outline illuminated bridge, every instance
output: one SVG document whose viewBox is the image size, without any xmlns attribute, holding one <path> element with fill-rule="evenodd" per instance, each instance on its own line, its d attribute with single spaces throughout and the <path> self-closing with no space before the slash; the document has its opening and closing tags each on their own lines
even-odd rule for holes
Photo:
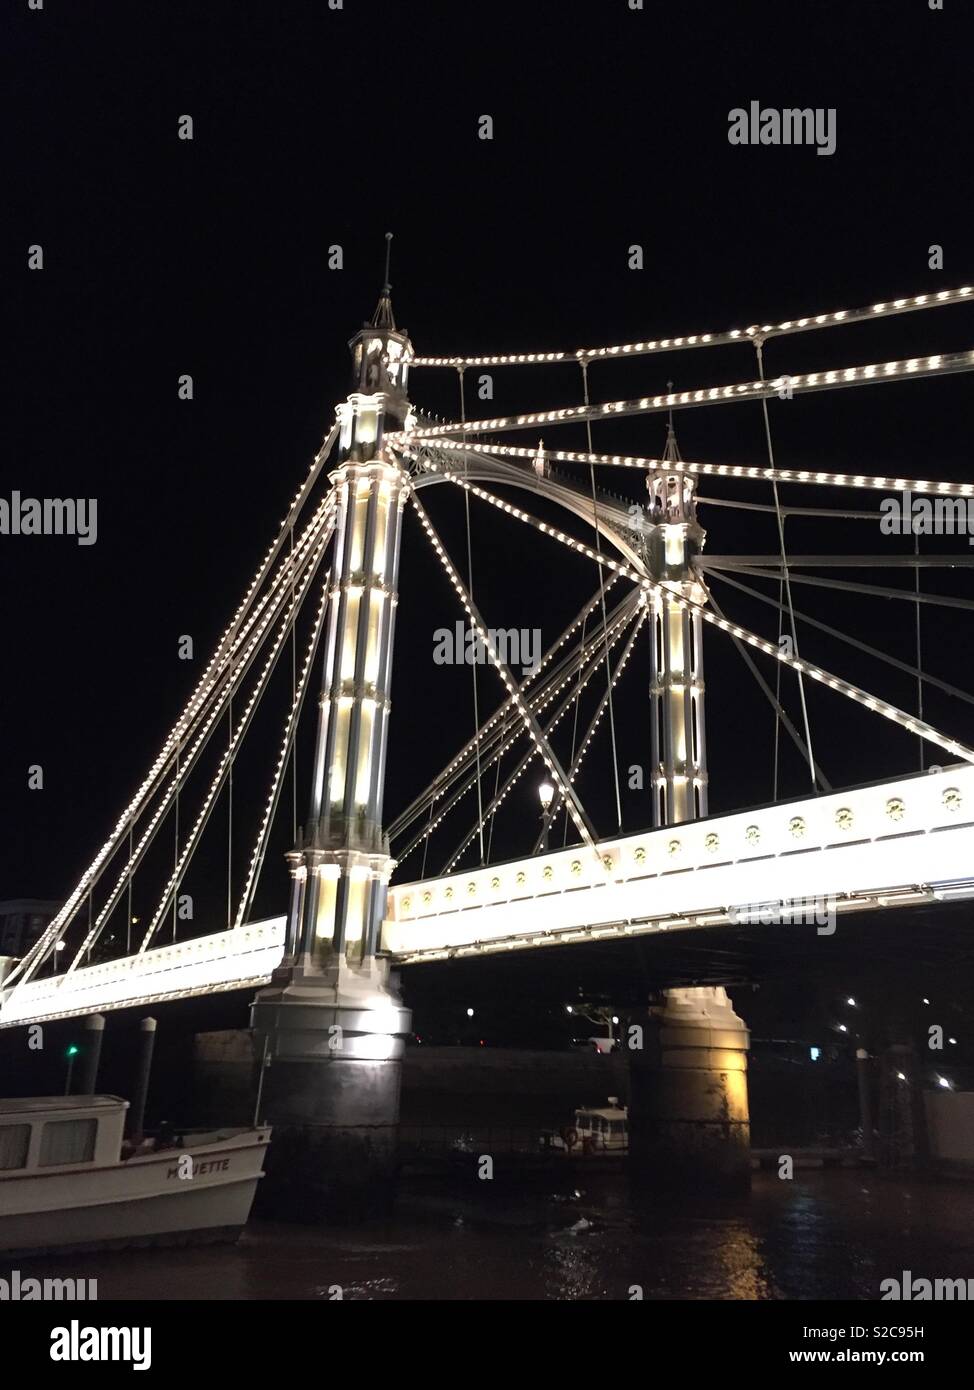
<svg viewBox="0 0 974 1390">
<path fill-rule="evenodd" d="M 22 960 L 8 963 L 0 997 L 1 1027 L 243 988 L 255 989 L 254 1027 L 279 1078 L 292 1062 L 331 1065 L 324 1039 L 339 1018 L 345 1030 L 343 1060 L 382 1065 L 396 1058 L 410 1019 L 389 982 L 389 965 L 544 950 L 557 945 L 740 926 L 807 907 L 825 915 L 814 931 L 829 935 L 839 917 L 967 898 L 974 884 L 974 748 L 923 718 L 922 690 L 932 687 L 970 705 L 974 696 L 940 679 L 796 608 L 793 592 L 811 585 L 885 600 L 971 609 L 969 599 L 834 578 L 836 568 L 970 568 L 972 555 L 789 553 L 784 528 L 789 517 L 878 521 L 876 509 L 850 510 L 850 495 L 903 497 L 964 511 L 974 483 L 776 466 L 768 401 L 904 381 L 929 392 L 937 378 L 974 369 L 974 350 L 837 366 L 824 371 L 765 377 L 763 346 L 834 327 L 971 304 L 971 286 L 772 323 L 608 346 L 505 356 L 423 357 L 395 324 L 387 283 L 371 322 L 352 338 L 353 387 L 198 683 L 136 792 L 55 918 Z M 499 704 L 484 718 L 473 685 L 475 734 L 394 819 L 384 813 L 395 623 L 405 511 L 412 510 L 456 600 L 458 617 L 496 669 Z M 773 709 L 777 737 L 791 739 L 808 769 L 810 795 L 716 817 L 709 815 L 703 637 L 733 645 Z M 477 603 L 470 578 L 470 527 L 477 508 L 485 525 L 518 523 L 525 543 L 592 573 L 597 589 L 527 674 L 516 678 Z M 598 737 L 612 749 L 603 784 L 620 797 L 615 699 L 641 634 L 650 665 L 645 730 L 653 828 L 631 835 L 601 832 L 578 793 L 579 770 Z M 832 788 L 814 756 L 806 693 L 820 685 L 837 712 L 849 701 L 902 730 L 904 750 L 925 742 L 938 762 L 927 771 L 842 791 Z M 723 385 L 592 402 L 588 367 L 665 353 L 697 354 L 718 346 L 753 355 L 754 369 Z M 681 458 L 672 413 L 744 402 L 762 413 L 767 457 L 747 465 Z M 578 405 L 468 419 L 471 382 L 487 369 L 569 367 L 580 373 Z M 814 627 L 909 676 L 921 696 L 910 711 L 801 655 L 798 624 Z M 224 814 L 230 851 L 226 924 L 214 932 L 182 910 L 187 870 Z M 774 554 L 708 553 L 701 517 L 710 507 L 760 511 L 775 519 L 779 544 Z M 256 719 L 286 689 L 263 807 L 234 801 L 234 771 Z M 492 825 L 524 775 L 540 777 L 542 823 L 517 860 L 491 863 Z M 593 423 L 667 414 L 666 446 L 659 457 L 593 451 Z M 267 847 L 289 816 L 289 906 L 279 917 L 257 920 L 253 909 L 261 875 L 280 873 Z M 717 1036 L 741 1027 L 721 990 L 672 991 L 672 1006 Z M 457 375 L 457 418 L 444 422 L 413 404 L 409 375 L 437 369 Z M 426 506 L 442 488 L 462 497 L 467 523 L 467 563 L 452 558 Z M 307 820 L 297 825 L 296 735 L 312 684 L 315 732 Z M 763 636 L 724 612 L 741 592 L 770 609 L 771 636 Z M 586 427 L 585 451 L 553 449 L 541 440 L 567 423 Z M 132 912 L 134 878 L 155 873 L 159 888 L 147 917 Z M 833 508 L 781 503 L 782 483 L 838 498 Z M 603 479 L 641 479 L 639 503 L 604 490 Z M 765 504 L 734 498 L 740 481 L 767 486 Z M 448 854 L 429 867 L 430 846 L 453 825 Z M 793 722 L 781 701 L 786 678 L 802 714 Z M 557 821 L 562 845 L 548 847 Z"/>
</svg>

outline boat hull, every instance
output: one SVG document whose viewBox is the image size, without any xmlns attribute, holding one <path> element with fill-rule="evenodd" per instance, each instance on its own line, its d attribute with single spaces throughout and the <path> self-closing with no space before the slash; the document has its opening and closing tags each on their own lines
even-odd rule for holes
<svg viewBox="0 0 974 1390">
<path fill-rule="evenodd" d="M 181 1244 L 236 1239 L 249 1217 L 269 1137 L 266 1130 L 251 1137 L 184 1149 L 176 1148 L 111 1165 L 54 1174 L 34 1173 L 0 1182 L 0 1252 L 7 1256 L 160 1244 Z"/>
</svg>

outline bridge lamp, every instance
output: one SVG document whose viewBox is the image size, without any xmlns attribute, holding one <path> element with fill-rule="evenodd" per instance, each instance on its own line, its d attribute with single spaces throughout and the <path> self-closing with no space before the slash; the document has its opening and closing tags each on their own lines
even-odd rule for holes
<svg viewBox="0 0 974 1390">
<path fill-rule="evenodd" d="M 539 798 L 542 810 L 541 814 L 542 824 L 542 850 L 547 853 L 548 847 L 548 815 L 554 796 L 554 787 L 549 781 L 543 781 L 538 788 Z"/>
</svg>

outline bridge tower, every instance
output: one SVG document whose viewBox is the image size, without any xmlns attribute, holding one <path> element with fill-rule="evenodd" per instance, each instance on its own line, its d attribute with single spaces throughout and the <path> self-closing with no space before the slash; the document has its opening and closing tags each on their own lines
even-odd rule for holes
<svg viewBox="0 0 974 1390">
<path fill-rule="evenodd" d="M 650 612 L 653 625 L 651 699 L 652 778 L 654 823 L 659 826 L 681 823 L 707 814 L 707 781 L 705 744 L 702 618 L 674 602 L 666 592 L 655 591 Z M 648 474 L 649 514 L 654 525 L 649 545 L 649 564 L 653 579 L 666 580 L 681 597 L 703 605 L 709 596 L 691 563 L 703 546 L 705 534 L 696 516 L 693 477 L 683 472 L 660 469 Z M 664 459 L 673 462 L 681 460 L 672 422 L 668 426 Z"/>
<path fill-rule="evenodd" d="M 662 1003 L 652 1007 L 644 1048 L 630 1051 L 630 1137 L 633 1173 L 658 1187 L 679 1185 L 710 1190 L 745 1188 L 750 1178 L 749 1123 L 746 1076 L 747 1030 L 733 1009 L 724 987 L 666 989 Z M 654 821 L 659 826 L 675 826 L 706 815 L 708 786 L 704 716 L 704 674 L 701 617 L 657 590 L 652 599 L 651 755 Z M 703 606 L 710 596 L 691 562 L 703 547 L 706 535 L 696 516 L 695 479 L 684 471 L 662 467 L 647 475 L 651 530 L 648 559 L 652 578 L 665 582 L 681 597 Z M 671 418 L 663 458 L 673 464 L 681 461 Z"/>
<path fill-rule="evenodd" d="M 261 1118 L 276 1128 L 263 1205 L 277 1215 L 329 1219 L 382 1209 L 391 1195 L 396 1162 L 401 1056 L 411 1020 L 389 981 L 388 963 L 376 956 L 393 864 L 382 820 L 402 514 L 411 480 L 383 445 L 386 434 L 404 428 L 410 411 L 407 393 L 409 339 L 395 324 L 387 282 L 372 320 L 352 338 L 353 390 L 337 410 L 340 431 L 337 468 L 330 474 L 336 501 L 335 543 L 326 621 L 321 692 L 308 819 L 289 858 L 291 885 L 285 955 L 268 988 L 260 991 L 251 1011 L 258 1056 L 262 1059 Z"/>
</svg>

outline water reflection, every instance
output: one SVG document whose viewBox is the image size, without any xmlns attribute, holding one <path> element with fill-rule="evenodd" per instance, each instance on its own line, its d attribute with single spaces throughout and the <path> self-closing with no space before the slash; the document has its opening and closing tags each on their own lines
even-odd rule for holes
<svg viewBox="0 0 974 1390">
<path fill-rule="evenodd" d="M 644 1299 L 877 1299 L 881 1280 L 911 1269 L 917 1277 L 974 1278 L 974 1185 L 884 1179 L 845 1170 L 802 1174 L 787 1182 L 770 1173 L 756 1174 L 751 1197 L 714 1202 L 633 1196 L 621 1175 L 594 1176 L 575 1191 L 518 1193 L 481 1183 L 451 1192 L 419 1183 L 404 1188 L 393 1222 L 341 1231 L 256 1223 L 238 1246 L 132 1252 L 17 1263 L 24 1276 L 98 1278 L 100 1298 L 278 1299 L 357 1299 L 453 1299 L 626 1300 L 640 1289 Z"/>
</svg>

